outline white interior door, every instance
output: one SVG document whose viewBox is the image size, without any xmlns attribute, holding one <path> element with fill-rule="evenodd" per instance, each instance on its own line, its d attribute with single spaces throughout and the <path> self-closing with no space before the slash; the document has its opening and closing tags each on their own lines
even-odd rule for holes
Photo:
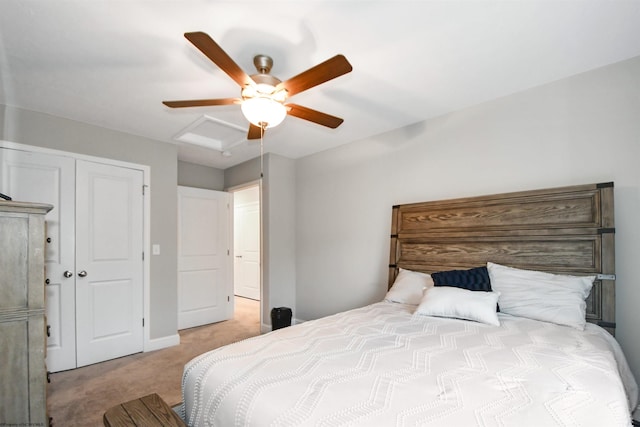
<svg viewBox="0 0 640 427">
<path fill-rule="evenodd" d="M 239 296 L 256 300 L 260 300 L 261 293 L 260 252 L 260 206 L 259 185 L 251 187 L 234 192 L 234 293 Z"/>
<path fill-rule="evenodd" d="M 45 258 L 46 272 L 46 312 L 48 328 L 47 351 L 47 369 L 53 372 L 76 368 L 75 311 L 75 277 L 65 277 L 65 271 L 73 272 L 75 259 L 75 160 L 69 157 L 0 148 L 0 192 L 11 196 L 14 200 L 47 203 L 53 205 L 53 209 L 46 215 L 47 239 Z"/>
<path fill-rule="evenodd" d="M 77 367 L 143 351 L 143 343 L 143 171 L 80 160 L 76 161 L 76 303 Z"/>
<path fill-rule="evenodd" d="M 178 329 L 184 329 L 229 319 L 233 316 L 233 302 L 231 298 L 233 294 L 230 248 L 230 197 L 230 193 L 179 186 L 178 191 Z"/>
</svg>

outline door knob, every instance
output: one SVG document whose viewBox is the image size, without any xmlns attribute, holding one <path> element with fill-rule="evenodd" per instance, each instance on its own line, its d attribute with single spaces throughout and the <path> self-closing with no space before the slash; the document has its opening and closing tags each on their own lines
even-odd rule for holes
<svg viewBox="0 0 640 427">
<path fill-rule="evenodd" d="M 84 270 L 83 270 L 79 272 L 78 275 L 80 277 L 85 277 L 87 276 L 87 272 Z"/>
<path fill-rule="evenodd" d="M 69 278 L 73 276 L 73 273 L 67 270 L 63 274 L 65 278 Z"/>
</svg>

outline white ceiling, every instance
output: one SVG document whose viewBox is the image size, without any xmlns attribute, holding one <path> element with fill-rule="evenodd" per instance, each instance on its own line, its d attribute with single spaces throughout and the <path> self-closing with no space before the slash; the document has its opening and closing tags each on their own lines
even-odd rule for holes
<svg viewBox="0 0 640 427">
<path fill-rule="evenodd" d="M 259 142 L 247 142 L 242 131 L 228 157 L 219 151 L 179 142 L 174 137 L 206 116 L 244 128 L 248 127 L 238 105 L 171 110 L 160 103 L 165 100 L 238 97 L 240 88 L 182 36 L 184 32 L 205 31 L 249 74 L 254 74 L 253 55 L 260 53 L 270 55 L 274 61 L 272 73 L 283 81 L 341 52 L 352 64 L 353 72 L 292 97 L 290 101 L 346 119 L 335 131 L 292 117 L 265 134 L 265 151 L 298 158 L 618 61 L 640 55 L 640 1 L 479 1 L 345 1 L 93 0 L 0 0 L 0 103 L 72 119 L 179 145 L 179 159 L 224 169 L 259 155 Z"/>
</svg>

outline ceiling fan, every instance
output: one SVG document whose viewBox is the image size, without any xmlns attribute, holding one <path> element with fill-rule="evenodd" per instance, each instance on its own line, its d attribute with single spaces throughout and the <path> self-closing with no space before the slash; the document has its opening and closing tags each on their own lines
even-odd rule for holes
<svg viewBox="0 0 640 427">
<path fill-rule="evenodd" d="M 247 139 L 259 139 L 265 129 L 277 126 L 288 115 L 313 122 L 331 128 L 336 128 L 342 123 L 343 119 L 299 105 L 285 102 L 289 97 L 352 71 L 352 66 L 343 55 L 337 55 L 283 82 L 269 73 L 273 64 L 272 59 L 265 55 L 254 56 L 254 65 L 259 73 L 248 76 L 210 36 L 203 32 L 188 32 L 183 35 L 241 87 L 241 96 L 237 98 L 207 99 L 174 101 L 162 101 L 165 106 L 176 108 L 240 104 L 243 113 L 250 123 Z"/>
</svg>

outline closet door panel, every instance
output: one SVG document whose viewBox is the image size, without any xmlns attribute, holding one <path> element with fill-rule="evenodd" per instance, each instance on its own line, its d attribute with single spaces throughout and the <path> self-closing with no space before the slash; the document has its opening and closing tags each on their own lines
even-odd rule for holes
<svg viewBox="0 0 640 427">
<path fill-rule="evenodd" d="M 47 329 L 49 334 L 47 341 L 47 369 L 53 372 L 76 368 L 83 365 L 142 351 L 143 347 L 143 247 L 144 237 L 143 198 L 142 194 L 143 170 L 79 159 L 73 155 L 0 147 L 0 192 L 9 195 L 15 200 L 45 203 L 55 206 L 46 216 L 46 232 L 45 256 L 47 284 L 45 288 Z M 0 263 L 15 264 L 7 257 L 0 257 Z M 0 303 L 16 303 L 0 297 Z M 85 228 L 77 233 L 77 223 Z M 11 298 L 19 298 L 13 292 Z"/>
<path fill-rule="evenodd" d="M 73 272 L 75 267 L 75 159 L 63 156 L 45 153 L 0 148 L 0 191 L 19 201 L 51 204 L 54 208 L 45 215 L 46 227 L 45 261 L 47 282 L 46 289 L 46 311 L 49 334 L 47 342 L 47 368 L 53 372 L 76 368 L 75 319 L 75 276 L 65 277 L 65 271 Z"/>
<path fill-rule="evenodd" d="M 76 239 L 76 295 L 77 355 L 78 367 L 143 351 L 143 266 L 142 262 L 143 246 L 143 173 L 138 170 L 77 160 Z"/>
</svg>

